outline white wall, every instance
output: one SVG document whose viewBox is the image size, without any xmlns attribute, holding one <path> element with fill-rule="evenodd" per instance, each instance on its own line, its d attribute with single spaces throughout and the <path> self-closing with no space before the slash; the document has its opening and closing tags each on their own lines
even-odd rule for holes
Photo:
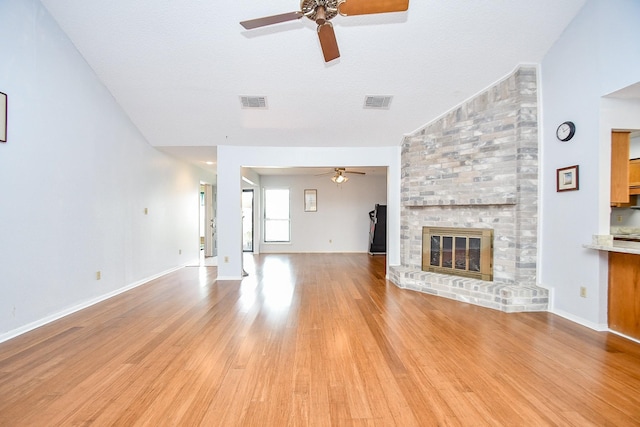
<svg viewBox="0 0 640 427">
<path fill-rule="evenodd" d="M 310 252 L 368 252 L 370 221 L 368 213 L 374 209 L 376 204 L 386 205 L 386 175 L 366 176 L 350 174 L 348 183 L 337 185 L 331 181 L 331 175 L 319 176 L 302 175 L 298 176 L 261 176 L 262 188 L 286 188 L 290 189 L 291 242 L 274 244 L 261 243 L 261 253 Z M 304 212 L 304 189 L 317 189 L 317 212 Z"/>
<path fill-rule="evenodd" d="M 288 147 L 284 150 L 280 147 L 242 147 L 218 146 L 218 218 L 221 225 L 218 236 L 219 254 L 218 279 L 240 279 L 242 271 L 241 222 L 241 167 L 263 167 L 267 166 L 284 167 L 299 167 L 304 166 L 325 167 L 348 166 L 352 167 L 365 166 L 387 166 L 387 222 L 388 226 L 387 249 L 387 265 L 400 265 L 400 145 L 387 147 Z M 319 199 L 319 205 L 323 202 Z"/>
<path fill-rule="evenodd" d="M 633 137 L 632 139 L 631 137 L 630 152 L 630 158 L 633 159 L 640 158 L 640 137 Z"/>
<path fill-rule="evenodd" d="M 546 55 L 541 65 L 542 112 L 543 116 L 541 174 L 541 250 L 539 275 L 542 286 L 553 289 L 552 311 L 594 328 L 601 329 L 606 328 L 607 255 L 581 247 L 585 243 L 590 243 L 593 234 L 609 234 L 609 214 L 610 130 L 601 120 L 601 96 L 637 82 L 640 75 L 640 52 L 637 42 L 640 38 L 640 27 L 636 24 L 640 13 L 640 2 L 632 0 L 590 0 Z M 557 193 L 555 177 L 557 167 L 580 165 L 580 191 Z M 571 120 L 577 125 L 576 135 L 570 143 L 561 143 L 555 137 L 555 129 L 562 121 Z M 581 285 L 587 287 L 587 298 L 578 297 Z"/>
<path fill-rule="evenodd" d="M 611 227 L 620 227 L 629 228 L 640 229 L 640 209 L 622 208 L 612 208 L 611 223 Z"/>
<path fill-rule="evenodd" d="M 0 24 L 4 35 L 0 39 L 0 90 L 9 96 L 8 142 L 0 146 L 0 341 L 90 304 L 198 257 L 199 180 L 213 180 L 201 170 L 176 161 L 149 146 L 48 13 L 37 0 L 3 0 L 0 4 Z M 102 271 L 102 280 L 96 280 L 96 271 Z"/>
</svg>

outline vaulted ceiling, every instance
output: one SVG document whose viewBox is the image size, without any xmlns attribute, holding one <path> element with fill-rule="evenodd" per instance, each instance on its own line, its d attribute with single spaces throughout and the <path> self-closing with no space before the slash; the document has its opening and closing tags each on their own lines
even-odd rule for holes
<svg viewBox="0 0 640 427">
<path fill-rule="evenodd" d="M 336 61 L 324 62 L 314 22 L 306 18 L 247 31 L 239 21 L 301 10 L 298 0 L 41 0 L 61 27 L 150 144 L 185 159 L 197 161 L 215 160 L 216 145 L 318 146 L 388 146 L 401 144 L 403 134 L 413 131 L 511 72 L 519 63 L 538 63 L 583 5 L 586 0 L 410 0 L 408 12 L 343 17 L 339 15 L 332 20 L 341 56 Z M 390 108 L 379 110 L 362 108 L 367 95 L 392 95 Z M 267 109 L 242 108 L 240 96 L 265 96 Z"/>
</svg>

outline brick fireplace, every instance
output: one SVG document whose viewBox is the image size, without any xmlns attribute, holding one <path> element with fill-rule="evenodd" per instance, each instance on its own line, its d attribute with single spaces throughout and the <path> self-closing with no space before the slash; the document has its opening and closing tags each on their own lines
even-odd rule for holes
<svg viewBox="0 0 640 427">
<path fill-rule="evenodd" d="M 402 147 L 401 266 L 390 266 L 389 277 L 397 286 L 509 312 L 548 310 L 548 290 L 536 286 L 538 162 L 537 79 L 535 67 L 521 67 L 505 79 L 431 123 L 404 138 Z M 458 277 L 435 271 L 422 271 L 423 227 L 449 227 L 493 230 L 493 247 L 492 280 L 470 277 Z"/>
</svg>

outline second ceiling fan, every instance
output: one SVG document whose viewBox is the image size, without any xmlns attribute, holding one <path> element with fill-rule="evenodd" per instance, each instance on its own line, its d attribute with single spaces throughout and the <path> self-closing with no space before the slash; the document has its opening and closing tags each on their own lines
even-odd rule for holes
<svg viewBox="0 0 640 427">
<path fill-rule="evenodd" d="M 334 168 L 333 172 L 328 172 L 316 175 L 317 176 L 327 175 L 331 174 L 335 175 L 330 179 L 337 184 L 341 184 L 347 182 L 349 178 L 345 174 L 354 174 L 365 175 L 365 172 L 357 171 L 346 170 L 346 168 Z"/>
<path fill-rule="evenodd" d="M 339 14 L 345 16 L 407 11 L 409 0 L 301 0 L 300 11 L 292 12 L 239 22 L 247 30 L 288 21 L 296 20 L 305 17 L 316 22 L 318 34 L 325 61 L 329 62 L 340 57 L 336 37 L 332 25 L 329 21 Z"/>
</svg>

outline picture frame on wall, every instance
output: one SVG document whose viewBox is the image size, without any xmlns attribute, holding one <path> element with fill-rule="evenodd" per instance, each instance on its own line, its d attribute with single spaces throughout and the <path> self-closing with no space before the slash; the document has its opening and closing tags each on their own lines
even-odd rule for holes
<svg viewBox="0 0 640 427">
<path fill-rule="evenodd" d="M 317 189 L 304 189 L 304 212 L 317 212 Z"/>
<path fill-rule="evenodd" d="M 0 92 L 0 142 L 7 142 L 7 123 L 8 111 L 7 113 L 8 107 L 8 97 L 6 93 Z"/>
<path fill-rule="evenodd" d="M 557 169 L 557 192 L 570 191 L 574 191 L 579 189 L 579 165 L 575 165 L 571 166 Z"/>
</svg>

